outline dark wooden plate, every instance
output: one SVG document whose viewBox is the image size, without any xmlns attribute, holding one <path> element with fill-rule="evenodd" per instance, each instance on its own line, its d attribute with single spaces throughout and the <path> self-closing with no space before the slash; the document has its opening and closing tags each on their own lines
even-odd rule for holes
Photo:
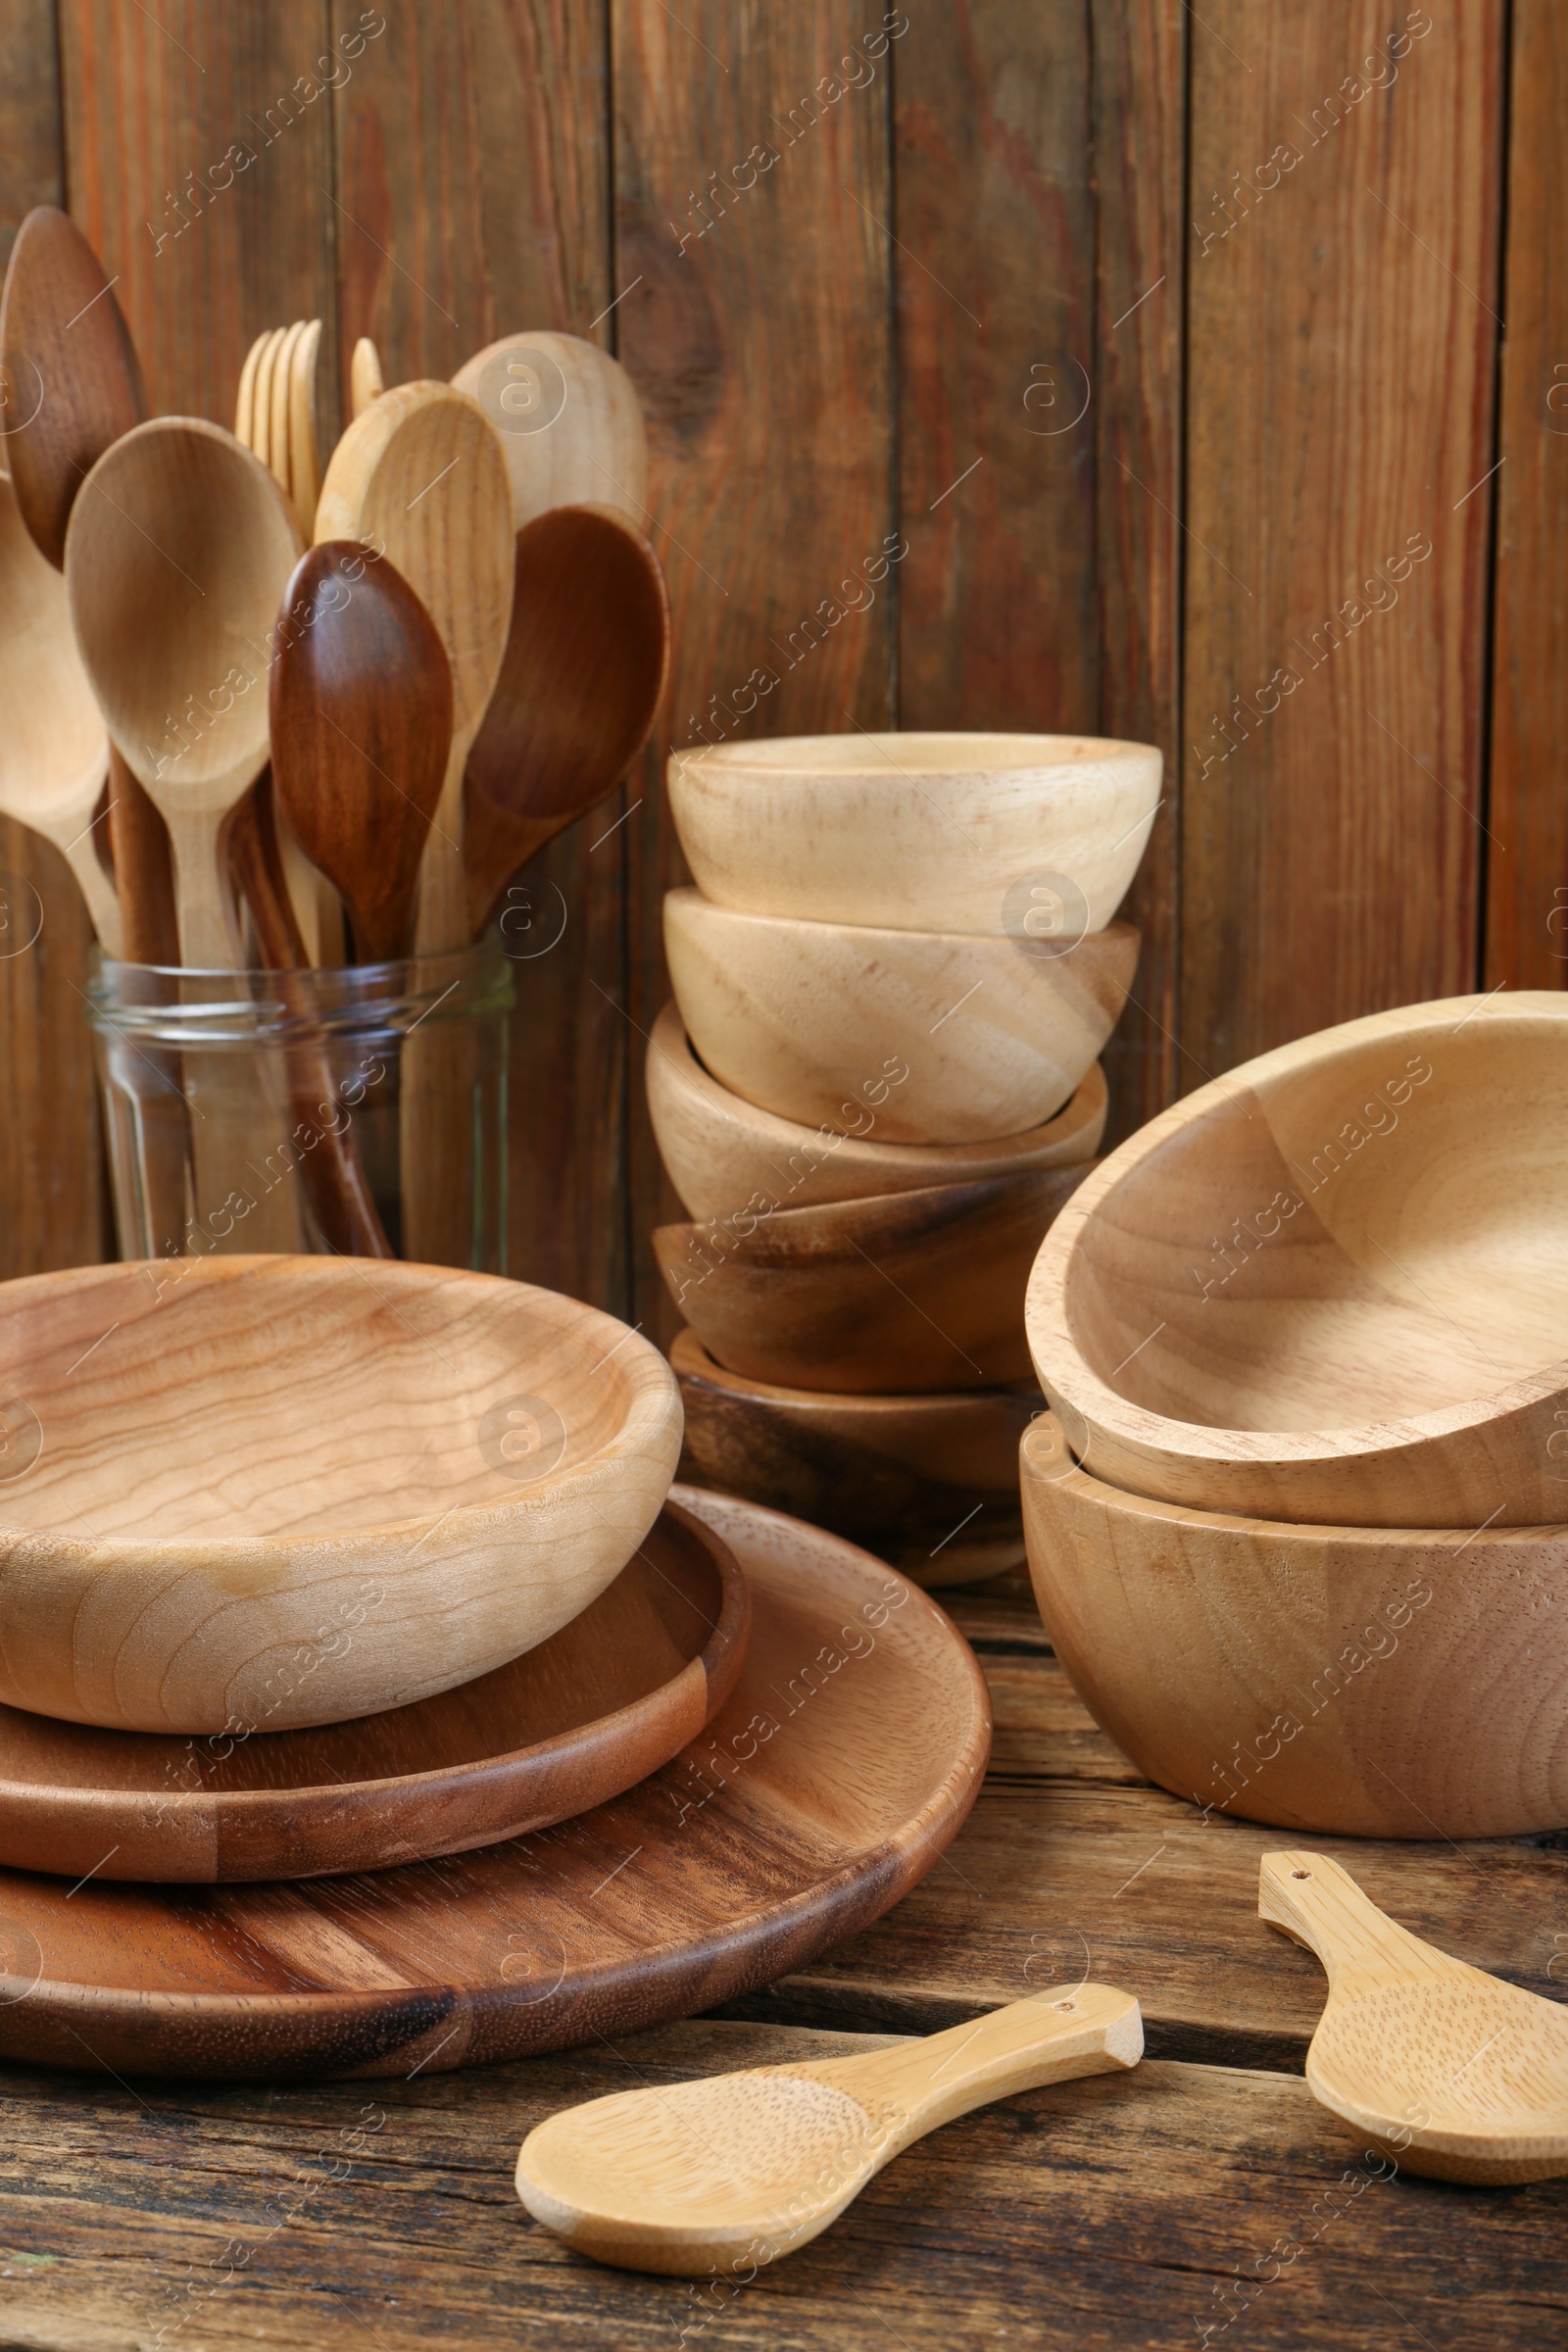
<svg viewBox="0 0 1568 2352">
<path fill-rule="evenodd" d="M 76 1879 L 214 1883 L 354 1873 L 495 1843 L 603 1803 L 664 1763 L 701 1731 L 735 1686 L 751 1618 L 749 1590 L 725 1543 L 698 1519 L 668 1504 L 631 1562 L 586 1610 L 543 1643 L 474 1682 L 400 1709 L 318 1728 L 238 1738 L 148 1735 L 98 1729 L 0 1706 L 0 1862 Z"/>
<path fill-rule="evenodd" d="M 216 2078 L 409 2075 L 560 2049 L 696 2012 L 784 1975 L 883 1914 L 930 1869 L 971 1809 L 990 1751 L 990 1704 L 974 1656 L 946 1616 L 919 1589 L 841 1540 L 752 1504 L 681 1487 L 677 1499 L 731 1544 L 753 1589 L 753 1629 L 736 1690 L 704 1734 L 651 1778 L 595 1811 L 512 1842 L 370 1876 L 238 1887 L 164 1889 L 0 1872 L 0 2055 L 61 2066 Z"/>
</svg>

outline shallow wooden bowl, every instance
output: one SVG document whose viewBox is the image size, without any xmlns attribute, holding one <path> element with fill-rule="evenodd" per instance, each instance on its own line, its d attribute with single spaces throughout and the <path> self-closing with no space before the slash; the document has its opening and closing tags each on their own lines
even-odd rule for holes
<svg viewBox="0 0 1568 2352">
<path fill-rule="evenodd" d="M 1136 966 L 1140 935 L 1121 922 L 1080 940 L 1065 954 L 1047 953 L 1026 942 L 754 915 L 717 906 L 692 889 L 679 889 L 664 899 L 664 942 L 675 999 L 694 1049 L 712 1075 L 733 1092 L 785 1119 L 858 1133 L 865 1103 L 877 1109 L 880 1140 L 890 1144 L 963 1144 L 1018 1135 L 1056 1115 L 1082 1082 L 1123 1008 Z"/>
<path fill-rule="evenodd" d="M 1021 1483 L 1030 1570 L 1043 1620 L 1058 1654 L 1097 1721 L 1152 1780 L 1206 1809 L 1313 1833 L 1414 1838 L 1502 1837 L 1568 1826 L 1568 1527 L 1409 1530 L 1284 1523 L 1205 1513 L 1119 1492 L 1074 1463 L 1056 1417 L 1044 1414 L 1022 1440 Z"/>
<path fill-rule="evenodd" d="M 1029 1284 L 1028 1326 L 1035 1365 L 1080 1457 L 1114 1486 L 1197 1506 L 1284 1519 L 1401 1527 L 1548 1524 L 1568 1509 L 1568 995 L 1525 992 L 1403 1007 L 1327 1031 L 1262 1056 L 1172 1106 L 1102 1162 L 1051 1232 Z"/>
<path fill-rule="evenodd" d="M 670 807 L 696 883 L 715 903 L 747 912 L 891 928 L 1001 936 L 1023 920 L 1064 919 L 1079 931 L 1099 931 L 1109 921 L 1134 875 L 1160 797 L 1161 755 L 1154 747 L 1091 738 L 1024 734 L 858 731 L 851 734 L 751 741 L 676 752 L 667 766 Z"/>
<path fill-rule="evenodd" d="M 676 1305 L 717 1362 L 747 1377 L 782 1386 L 850 1394 L 908 1394 L 999 1386 L 1027 1377 L 1028 1353 L 1022 1319 L 1023 1288 L 1040 1237 L 1082 1178 L 1083 1170 L 1045 1171 L 732 1220 L 663 1226 L 652 1234 L 654 1252 Z"/>
<path fill-rule="evenodd" d="M 802 1126 L 758 1107 L 711 1078 L 691 1047 L 673 1002 L 653 1025 L 646 1066 L 647 1095 L 654 1133 L 666 1170 L 689 1214 L 696 1219 L 807 1206 L 1022 1172 L 1078 1165 L 1092 1157 L 1103 1132 L 1107 1102 L 1104 1073 L 1097 1061 L 1055 1117 L 1020 1135 L 978 1144 L 926 1147 L 880 1142 L 879 1105 L 862 1099 L 857 1133 Z"/>
<path fill-rule="evenodd" d="M 1031 1388 L 916 1396 L 831 1395 L 753 1381 L 718 1364 L 689 1328 L 678 1335 L 669 1351 L 686 1409 L 682 1477 L 810 1522 L 862 1544 L 923 1585 L 936 1587 L 982 1578 L 1021 1564 L 1024 1554 L 1018 1493 L 1018 1443 L 1044 1401 Z"/>
<path fill-rule="evenodd" d="M 29 1278 L 0 1289 L 0 1386 L 7 1440 L 0 1490 L 0 1703 L 117 1729 L 224 1734 L 334 1722 L 408 1703 L 476 1678 L 548 1638 L 594 1599 L 619 1571 L 659 1513 L 678 1459 L 681 1417 L 675 1379 L 660 1354 L 609 1316 L 544 1290 L 448 1269 L 375 1261 L 241 1255 L 89 1268 Z"/>
</svg>

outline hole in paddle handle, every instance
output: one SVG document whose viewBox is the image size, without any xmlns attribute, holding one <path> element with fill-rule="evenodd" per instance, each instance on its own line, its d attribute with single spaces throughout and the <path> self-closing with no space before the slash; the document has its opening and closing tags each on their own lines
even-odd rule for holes
<svg viewBox="0 0 1568 2352">
<path fill-rule="evenodd" d="M 1054 2010 L 1064 2012 L 1072 2012 L 1077 2008 L 1074 2000 L 1065 2000 L 1052 2004 Z"/>
<path fill-rule="evenodd" d="M 1308 1880 L 1313 1875 L 1306 1869 L 1294 1869 L 1291 1875 L 1296 1880 Z"/>
</svg>

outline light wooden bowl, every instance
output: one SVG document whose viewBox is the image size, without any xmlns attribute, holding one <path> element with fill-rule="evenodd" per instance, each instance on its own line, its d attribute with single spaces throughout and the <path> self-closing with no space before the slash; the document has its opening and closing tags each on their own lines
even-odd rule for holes
<svg viewBox="0 0 1568 2352">
<path fill-rule="evenodd" d="M 1404 1007 L 1335 1028 L 1264 1055 L 1172 1106 L 1102 1162 L 1051 1233 L 1029 1283 L 1028 1327 L 1035 1365 L 1080 1457 L 1114 1486 L 1200 1507 L 1285 1519 L 1407 1528 L 1550 1524 L 1568 1509 L 1568 994 L 1524 992 Z"/>
<path fill-rule="evenodd" d="M 617 1574 L 658 1514 L 677 1463 L 682 1420 L 674 1376 L 653 1348 L 607 1315 L 541 1289 L 448 1269 L 376 1261 L 238 1255 L 79 1269 L 8 1283 L 0 1294 L 0 1396 L 5 1397 L 0 1494 L 0 1702 L 74 1721 L 128 1730 L 249 1733 L 339 1721 L 409 1703 L 475 1678 L 541 1642 L 590 1603 Z"/>
<path fill-rule="evenodd" d="M 917 1396 L 832 1395 L 752 1381 L 719 1365 L 689 1328 L 675 1338 L 669 1357 L 680 1383 L 686 1423 L 681 1477 L 794 1515 L 862 1544 L 923 1585 L 937 1587 L 979 1579 L 1021 1564 L 1024 1554 L 1018 1496 L 1018 1444 L 1044 1400 L 1029 1388 Z"/>
<path fill-rule="evenodd" d="M 878 1112 L 880 1140 L 890 1144 L 964 1144 L 1019 1135 L 1057 1114 L 1083 1080 L 1123 1008 L 1136 966 L 1140 935 L 1121 922 L 1078 942 L 1069 954 L 1038 954 L 1016 941 L 759 916 L 718 907 L 691 889 L 679 889 L 664 901 L 664 940 L 672 986 L 691 1044 L 710 1073 L 733 1092 L 786 1119 L 857 1133 L 868 1104 Z"/>
<path fill-rule="evenodd" d="M 805 1206 L 1020 1172 L 1076 1165 L 1093 1157 L 1104 1129 L 1107 1102 L 1104 1074 L 1097 1061 L 1057 1116 L 1020 1135 L 979 1144 L 924 1147 L 881 1142 L 878 1109 L 863 1102 L 861 1132 L 855 1135 L 802 1126 L 758 1107 L 714 1080 L 698 1059 L 672 1002 L 658 1017 L 651 1035 L 645 1074 L 653 1130 L 666 1170 L 689 1214 L 696 1219 Z"/>
<path fill-rule="evenodd" d="M 777 1213 L 724 1225 L 677 1224 L 654 1230 L 654 1251 L 677 1306 L 716 1361 L 748 1378 L 834 1394 L 919 1393 L 999 1386 L 1027 1376 L 1028 1358 L 1021 1304 L 1028 1268 L 1044 1230 L 1081 1180 L 1083 1170 L 1044 1171 Z"/>
<path fill-rule="evenodd" d="M 676 752 L 667 766 L 670 807 L 696 883 L 716 904 L 751 913 L 892 928 L 999 936 L 1059 897 L 1063 916 L 1075 931 L 1101 931 L 1113 915 L 1137 868 L 1160 796 L 1161 753 L 1154 747 L 1091 738 L 1021 733 L 857 733 L 752 741 Z M 1043 899 L 1031 901 L 1030 884 L 1045 884 Z"/>
<path fill-rule="evenodd" d="M 1283 1523 L 1206 1513 L 1122 1493 L 1074 1464 L 1055 1416 L 1043 1415 L 1023 1438 L 1020 1468 L 1030 1570 L 1043 1621 L 1075 1686 L 1102 1729 L 1161 1787 L 1209 1810 L 1315 1833 L 1419 1838 L 1515 1836 L 1568 1826 L 1568 1527 L 1410 1530 Z"/>
</svg>

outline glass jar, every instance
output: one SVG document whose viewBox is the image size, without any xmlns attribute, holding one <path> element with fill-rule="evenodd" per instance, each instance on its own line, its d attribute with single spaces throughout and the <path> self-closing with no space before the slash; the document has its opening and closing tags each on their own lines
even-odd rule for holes
<svg viewBox="0 0 1568 2352">
<path fill-rule="evenodd" d="M 507 1016 L 514 1000 L 511 968 L 493 940 L 461 951 L 376 965 L 239 972 L 99 961 L 88 992 L 121 1257 L 264 1250 L 388 1254 L 504 1274 L 507 1215 Z"/>
</svg>

